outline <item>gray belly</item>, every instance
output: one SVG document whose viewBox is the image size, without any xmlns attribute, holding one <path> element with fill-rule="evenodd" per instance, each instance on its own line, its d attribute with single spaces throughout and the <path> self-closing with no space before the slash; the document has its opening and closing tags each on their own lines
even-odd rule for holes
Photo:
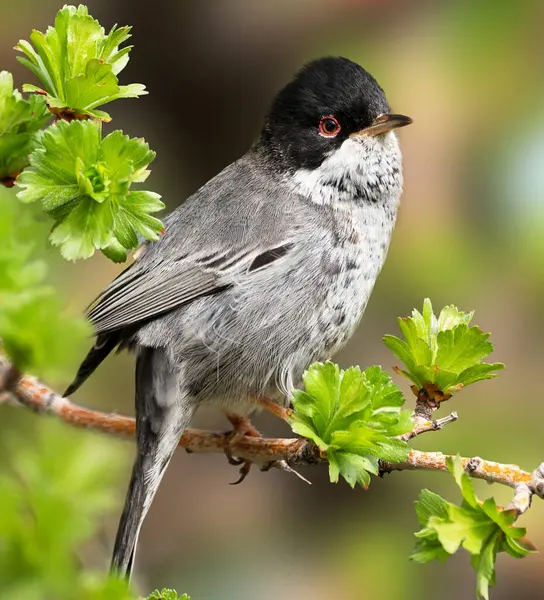
<svg viewBox="0 0 544 600">
<path fill-rule="evenodd" d="M 164 345 L 166 340 L 174 360 L 182 369 L 184 383 L 201 403 L 209 403 L 234 412 L 247 413 L 252 406 L 251 397 L 264 395 L 279 401 L 287 401 L 293 388 L 300 386 L 302 374 L 312 362 L 328 360 L 348 341 L 359 323 L 384 260 L 389 238 L 383 227 L 366 227 L 363 244 L 360 239 L 342 239 L 323 248 L 322 254 L 312 251 L 309 255 L 315 262 L 308 265 L 303 258 L 291 268 L 284 268 L 272 276 L 254 274 L 250 286 L 240 285 L 219 295 L 202 298 L 159 319 L 148 328 L 144 327 L 137 336 L 142 345 Z"/>
</svg>

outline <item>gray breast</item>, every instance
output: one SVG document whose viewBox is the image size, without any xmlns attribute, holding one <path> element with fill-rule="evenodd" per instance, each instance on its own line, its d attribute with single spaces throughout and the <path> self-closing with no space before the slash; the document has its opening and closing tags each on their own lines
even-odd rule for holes
<svg viewBox="0 0 544 600">
<path fill-rule="evenodd" d="M 342 348 L 352 335 L 360 321 L 374 286 L 377 277 L 384 263 L 389 245 L 396 214 L 386 203 L 368 204 L 342 215 L 336 220 L 330 252 L 323 255 L 323 269 L 330 274 L 330 285 L 325 297 L 319 317 L 319 329 L 323 336 L 320 344 L 316 346 L 314 360 L 324 360 L 329 358 Z"/>
</svg>

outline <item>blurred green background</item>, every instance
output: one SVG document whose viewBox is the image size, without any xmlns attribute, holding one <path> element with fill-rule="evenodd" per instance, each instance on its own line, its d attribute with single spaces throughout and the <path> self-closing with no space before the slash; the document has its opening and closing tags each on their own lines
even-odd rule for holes
<svg viewBox="0 0 544 600">
<path fill-rule="evenodd" d="M 476 313 L 475 323 L 491 333 L 496 346 L 495 358 L 508 366 L 499 379 L 464 390 L 449 408 L 459 411 L 460 421 L 441 432 L 417 439 L 416 447 L 517 463 L 530 470 L 544 459 L 544 405 L 539 383 L 543 363 L 544 245 L 544 85 L 542 68 L 544 3 L 535 1 L 343 0 L 116 0 L 88 0 L 89 11 L 108 29 L 113 23 L 133 25 L 134 50 L 120 83 L 145 82 L 151 95 L 112 104 L 110 127 L 145 138 L 158 153 L 147 187 L 161 193 L 170 210 L 247 149 L 256 136 L 272 95 L 304 61 L 326 54 L 345 55 L 369 69 L 385 89 L 394 110 L 412 116 L 415 124 L 400 133 L 405 160 L 405 194 L 389 257 L 356 336 L 338 358 L 341 365 L 395 364 L 380 340 L 384 333 L 396 333 L 396 320 L 430 296 L 436 309 L 449 302 Z M 172 463 L 144 527 L 136 566 L 137 580 L 143 590 L 169 586 L 190 594 L 193 600 L 401 599 L 472 598 L 475 579 L 464 554 L 443 564 L 417 565 L 408 560 L 417 524 L 412 504 L 422 486 L 458 499 L 453 483 L 441 473 L 399 473 L 374 481 L 369 491 L 328 484 L 326 469 L 307 470 L 312 487 L 282 472 L 252 473 L 242 486 L 228 486 L 238 475 L 222 456 L 188 456 L 180 452 Z M 51 0 L 0 0 L 0 68 L 13 71 L 17 85 L 35 80 L 16 61 L 13 46 L 33 28 L 44 30 L 62 4 Z M 121 268 L 100 257 L 75 265 L 64 263 L 53 250 L 46 250 L 54 281 L 63 291 L 73 312 L 79 312 Z M 132 360 L 128 355 L 109 359 L 76 397 L 82 404 L 127 413 L 133 410 Z M 542 598 L 543 556 L 538 554 L 519 561 L 500 557 L 494 600 Z M 33 444 L 52 423 L 13 409 L 2 409 L 0 429 L 4 470 L 17 446 Z M 127 483 L 132 446 L 82 432 L 69 440 L 92 437 L 99 452 L 85 454 L 106 472 L 115 468 L 118 508 Z M 81 562 L 105 570 L 119 512 L 108 508 L 99 516 L 99 530 Z M 544 505 L 539 502 L 522 519 L 534 544 L 544 549 Z M 194 423 L 198 427 L 228 429 L 221 414 L 201 412 Z M 255 423 L 268 435 L 289 434 L 284 425 L 262 415 Z M 500 504 L 509 502 L 509 490 L 477 485 L 481 497 L 495 493 Z M 68 451 L 65 443 L 57 454 L 60 463 Z M 69 479 L 63 493 L 70 494 Z"/>
</svg>

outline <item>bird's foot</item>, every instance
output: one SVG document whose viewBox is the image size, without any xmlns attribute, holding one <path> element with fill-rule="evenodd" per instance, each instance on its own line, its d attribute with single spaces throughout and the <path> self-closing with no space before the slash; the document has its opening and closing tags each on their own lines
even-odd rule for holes
<svg viewBox="0 0 544 600">
<path fill-rule="evenodd" d="M 233 430 L 228 435 L 226 446 L 224 451 L 230 465 L 241 466 L 239 471 L 240 475 L 239 479 L 230 485 L 236 485 L 240 483 L 246 478 L 250 471 L 252 465 L 251 461 L 235 457 L 232 453 L 232 449 L 244 436 L 255 437 L 261 437 L 260 433 L 251 423 L 249 418 L 240 416 L 232 413 L 226 413 L 226 416 L 233 426 Z"/>
</svg>

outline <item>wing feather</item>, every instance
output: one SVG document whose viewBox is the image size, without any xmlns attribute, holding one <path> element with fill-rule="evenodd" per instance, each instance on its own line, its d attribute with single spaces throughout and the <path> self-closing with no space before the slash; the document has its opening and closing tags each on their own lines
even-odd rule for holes
<svg viewBox="0 0 544 600">
<path fill-rule="evenodd" d="M 247 249 L 239 254 L 236 262 L 227 254 L 223 255 L 223 260 L 219 262 L 215 255 L 205 262 L 187 259 L 181 260 L 141 262 L 136 262 L 117 277 L 91 305 L 87 313 L 87 317 L 93 326 L 97 335 L 122 329 L 144 322 L 203 296 L 218 293 L 236 284 L 241 273 L 251 276 L 255 271 L 267 267 L 283 257 L 294 247 L 293 243 L 282 242 L 265 249 L 260 248 Z"/>
</svg>

